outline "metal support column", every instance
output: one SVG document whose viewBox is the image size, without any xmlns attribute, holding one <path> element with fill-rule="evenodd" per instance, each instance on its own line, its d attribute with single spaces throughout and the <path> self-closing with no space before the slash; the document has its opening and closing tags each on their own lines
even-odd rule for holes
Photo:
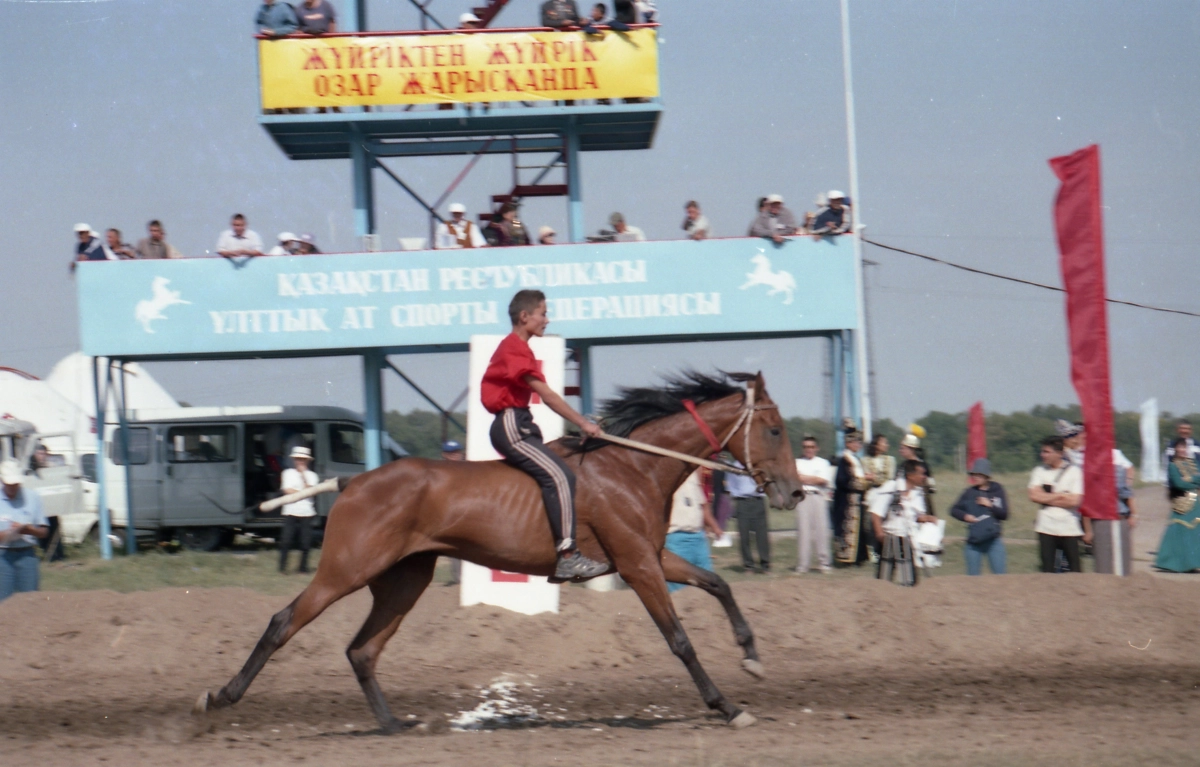
<svg viewBox="0 0 1200 767">
<path fill-rule="evenodd" d="M 375 216 L 372 171 L 375 165 L 375 158 L 366 148 L 361 139 L 357 137 L 350 142 L 353 179 L 353 195 L 355 234 L 358 238 L 375 233 Z"/>
<path fill-rule="evenodd" d="M 351 0 L 351 2 L 343 4 L 344 12 L 343 10 L 344 31 L 355 32 L 360 32 L 367 31 L 367 5 L 366 0 Z"/>
<path fill-rule="evenodd" d="M 104 466 L 105 462 L 105 443 L 106 397 L 101 385 L 100 368 L 100 358 L 92 357 L 96 432 L 97 432 L 97 445 L 94 466 L 97 489 L 98 515 L 98 533 L 101 556 L 105 560 L 112 560 L 111 529 L 111 521 L 106 499 L 106 486 Z"/>
<path fill-rule="evenodd" d="M 841 331 L 832 333 L 828 336 L 830 360 L 832 399 L 832 416 L 836 449 L 836 453 L 840 455 L 844 447 L 844 437 L 841 426 L 843 414 L 843 356 L 844 358 Z"/>
<path fill-rule="evenodd" d="M 580 413 L 587 415 L 593 414 L 594 400 L 594 392 L 592 376 L 591 351 L 592 347 L 588 344 L 580 344 L 575 347 L 578 356 L 579 370 L 580 406 Z"/>
<path fill-rule="evenodd" d="M 382 465 L 383 405 L 381 375 L 386 359 L 380 350 L 369 350 L 363 354 L 364 404 L 364 437 L 366 470 L 372 470 Z"/>
<path fill-rule="evenodd" d="M 859 429 L 865 436 L 868 432 L 862 419 L 864 415 L 860 393 L 861 378 L 857 367 L 858 359 L 855 335 L 858 331 L 843 330 L 843 336 L 844 364 L 849 414 Z"/>
<path fill-rule="evenodd" d="M 566 152 L 568 191 L 568 240 L 573 243 L 580 243 L 585 241 L 580 160 L 580 139 L 573 118 L 566 129 Z"/>
<path fill-rule="evenodd" d="M 120 441 L 119 447 L 125 474 L 125 495 L 126 505 L 125 550 L 127 555 L 137 554 L 137 547 L 135 517 L 132 486 L 132 472 L 129 445 L 129 426 L 127 418 L 127 402 L 126 391 L 127 379 L 124 360 L 118 360 L 117 364 L 119 369 L 120 383 L 117 406 Z M 110 360 L 110 379 L 112 364 Z"/>
</svg>

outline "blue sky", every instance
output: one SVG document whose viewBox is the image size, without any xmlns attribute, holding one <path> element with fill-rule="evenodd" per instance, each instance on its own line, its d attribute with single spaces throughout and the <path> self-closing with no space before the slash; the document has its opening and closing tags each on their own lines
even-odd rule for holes
<svg viewBox="0 0 1200 767">
<path fill-rule="evenodd" d="M 1196 246 L 1188 231 L 1200 210 L 1200 2 L 1056 2 L 1051 3 L 851 0 L 863 220 L 874 239 L 992 270 L 1058 285 L 1050 212 L 1056 182 L 1045 160 L 1095 142 L 1102 150 L 1110 293 L 1113 297 L 1196 310 Z M 75 221 L 121 228 L 134 240 L 150 218 L 163 218 L 171 242 L 188 254 L 212 248 L 231 211 L 242 211 L 268 240 L 279 230 L 312 231 L 327 250 L 353 247 L 348 162 L 289 162 L 255 123 L 256 69 L 251 23 L 256 3 L 219 0 L 200 5 L 120 0 L 85 2 L 0 2 L 0 20 L 11 33 L 1 50 L 0 197 L 10 232 L 0 258 L 6 285 L 6 331 L 0 339 L 0 363 L 42 374 L 79 344 L 72 282 L 67 271 Z M 583 164 L 587 227 L 593 231 L 616 209 L 655 238 L 677 237 L 683 201 L 699 198 L 719 235 L 743 232 L 757 196 L 779 191 L 801 212 L 821 190 L 848 187 L 837 0 L 761 0 L 755 3 L 663 0 L 662 88 L 667 109 L 653 150 L 587 155 Z M 868 247 L 870 306 L 878 414 L 902 421 L 935 409 L 958 411 L 978 399 L 999 412 L 1072 400 L 1061 295 L 960 273 Z M 786 414 L 819 415 L 825 406 L 821 341 L 773 341 L 605 349 L 598 353 L 599 394 L 685 366 L 763 369 Z M 348 358 L 278 362 L 165 364 L 152 369 L 175 395 L 194 404 L 361 404 L 357 362 Z M 1191 345 L 1200 321 L 1113 306 L 1110 310 L 1115 404 L 1127 410 L 1151 395 L 1174 411 L 1199 410 Z M 425 355 L 396 361 L 424 386 L 447 402 L 465 386 L 466 355 Z M 383 241 L 425 233 L 425 218 L 397 187 L 376 179 Z M 392 168 L 434 198 L 462 168 L 462 158 L 393 161 Z M 455 196 L 474 210 L 509 184 L 506 160 L 483 160 Z M 409 4 L 376 2 L 370 11 L 373 28 L 412 28 L 417 19 Z M 565 227 L 564 203 L 537 200 L 523 212 L 528 224 Z M 537 18 L 534 0 L 513 0 L 499 22 L 519 27 Z M 387 407 L 419 407 L 417 396 L 389 383 Z M 436 0 L 431 9 L 450 20 L 465 8 Z"/>
</svg>

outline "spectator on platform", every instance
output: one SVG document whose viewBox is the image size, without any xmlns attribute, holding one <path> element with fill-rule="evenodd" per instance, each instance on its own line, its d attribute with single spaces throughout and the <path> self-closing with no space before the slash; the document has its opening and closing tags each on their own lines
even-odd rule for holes
<svg viewBox="0 0 1200 767">
<path fill-rule="evenodd" d="M 282 37 L 296 32 L 299 27 L 299 23 L 295 9 L 287 2 L 282 2 L 275 0 L 263 0 L 263 4 L 258 11 L 255 22 L 258 34 L 273 37 Z"/>
<path fill-rule="evenodd" d="M 841 191 L 833 190 L 827 194 L 828 202 L 824 208 L 816 214 L 809 226 L 810 233 L 820 235 L 831 235 L 849 232 L 852 226 L 851 203 Z"/>
<path fill-rule="evenodd" d="M 223 231 L 218 240 L 217 247 L 218 254 L 227 259 L 242 257 L 248 258 L 263 255 L 263 244 L 259 234 L 247 228 L 247 222 L 243 214 L 237 213 L 231 219 L 231 229 Z"/>
<path fill-rule="evenodd" d="M 295 7 L 296 14 L 298 21 L 298 31 L 303 34 L 316 35 L 337 32 L 336 13 L 334 7 L 326 0 L 305 0 Z"/>
<path fill-rule="evenodd" d="M 795 218 L 792 212 L 784 206 L 784 200 L 780 194 L 771 194 L 765 200 L 765 211 L 761 212 L 752 224 L 749 231 L 750 236 L 769 238 L 777 244 L 782 243 L 784 237 L 796 234 L 798 230 Z"/>
<path fill-rule="evenodd" d="M 814 549 L 820 573 L 828 573 L 832 570 L 831 551 L 831 530 L 828 505 L 829 493 L 834 470 L 828 460 L 818 455 L 818 440 L 810 435 L 805 435 L 802 442 L 802 456 L 794 462 L 805 492 L 805 498 L 796 506 L 797 522 L 798 563 L 795 572 L 802 574 L 810 572 Z"/>
<path fill-rule="evenodd" d="M 580 26 L 581 20 L 575 0 L 547 0 L 541 6 L 541 26 L 559 30 L 570 27 Z"/>
<path fill-rule="evenodd" d="M 702 214 L 698 203 L 693 200 L 687 202 L 685 206 L 685 218 L 681 227 L 690 239 L 695 240 L 708 239 L 711 235 L 711 228 L 707 217 Z"/>
<path fill-rule="evenodd" d="M 555 241 L 556 233 L 554 229 L 546 224 L 540 227 L 538 235 L 538 244 L 543 245 L 552 245 L 557 244 Z"/>
<path fill-rule="evenodd" d="M 1173 458 L 1168 465 L 1168 482 L 1171 511 L 1157 553 L 1155 566 L 1160 569 L 1176 572 L 1190 572 L 1200 568 L 1200 509 L 1196 502 L 1200 489 L 1200 473 L 1186 437 L 1178 437 L 1172 442 Z"/>
<path fill-rule="evenodd" d="M 165 240 L 165 232 L 163 226 L 159 220 L 151 220 L 147 226 L 148 236 L 138 241 L 135 247 L 137 259 L 163 259 L 181 257 Z"/>
<path fill-rule="evenodd" d="M 300 236 L 298 254 L 305 255 L 310 255 L 319 254 L 322 252 L 317 246 L 315 242 L 315 237 L 309 233 L 305 233 Z"/>
<path fill-rule="evenodd" d="M 627 225 L 623 214 L 619 212 L 615 212 L 610 215 L 610 223 L 614 232 L 613 242 L 626 242 L 643 241 L 646 239 L 641 229 L 637 227 Z"/>
<path fill-rule="evenodd" d="M 696 470 L 691 473 L 673 495 L 668 531 L 665 542 L 665 548 L 696 567 L 709 571 L 713 569 L 710 549 L 706 531 L 718 537 L 721 532 L 713 515 L 701 479 L 701 470 Z M 670 583 L 667 590 L 674 592 L 684 588 L 685 584 Z"/>
<path fill-rule="evenodd" d="M 764 494 L 758 490 L 756 480 L 746 475 L 725 473 L 725 482 L 727 490 L 734 501 L 734 513 L 737 518 L 740 543 L 740 550 L 744 571 L 762 574 L 769 571 L 771 558 L 767 509 Z M 752 552 L 750 538 L 754 537 L 758 555 L 757 565 Z"/>
<path fill-rule="evenodd" d="M 74 230 L 77 236 L 76 253 L 75 261 L 88 261 L 115 260 L 116 256 L 108 253 L 105 249 L 101 240 L 88 224 L 84 223 L 75 224 Z"/>
<path fill-rule="evenodd" d="M 105 247 L 107 252 L 111 255 L 111 259 L 131 259 L 136 258 L 136 254 L 132 246 L 122 241 L 121 232 L 115 228 L 109 228 L 106 232 L 106 240 Z"/>
<path fill-rule="evenodd" d="M 0 463 L 0 542 L 0 602 L 16 592 L 38 591 L 39 585 L 39 558 L 35 551 L 36 541 L 48 536 L 49 530 L 39 493 L 22 488 L 25 472 L 16 460 L 8 459 Z"/>
<path fill-rule="evenodd" d="M 637 5 L 633 0 L 614 0 L 614 21 L 626 25 L 637 24 L 639 16 Z"/>
<path fill-rule="evenodd" d="M 484 236 L 477 224 L 465 217 L 466 209 L 462 203 L 454 203 L 449 206 L 450 220 L 438 224 L 435 230 L 434 249 L 441 249 L 479 248 L 488 246 Z"/>
<path fill-rule="evenodd" d="M 1006 574 L 1006 551 L 1002 537 L 1002 522 L 1008 518 L 1008 504 L 1004 487 L 991 479 L 992 468 L 987 458 L 978 458 L 971 464 L 968 477 L 969 484 L 951 509 L 951 516 L 969 525 L 964 550 L 967 574 L 973 576 L 982 575 L 982 559 L 986 557 L 993 574 Z"/>
<path fill-rule="evenodd" d="M 300 253 L 300 245 L 299 238 L 294 234 L 290 232 L 281 232 L 278 236 L 278 244 L 268 252 L 267 255 L 274 256 L 281 256 L 294 255 Z"/>
<path fill-rule="evenodd" d="M 1052 436 L 1042 440 L 1040 450 L 1041 464 L 1033 470 L 1028 487 L 1029 499 L 1040 506 L 1035 527 L 1039 540 L 1042 572 L 1050 573 L 1055 571 L 1056 551 L 1063 550 L 1070 572 L 1081 572 L 1080 541 L 1084 533 L 1077 510 L 1082 500 L 1083 486 L 1082 471 L 1065 459 L 1062 437 Z"/>
<path fill-rule="evenodd" d="M 485 232 L 484 236 L 489 245 L 503 247 L 525 245 L 529 244 L 528 237 L 523 225 L 517 217 L 518 207 L 512 203 L 504 203 L 494 215 Z"/>
<path fill-rule="evenodd" d="M 479 29 L 482 25 L 481 19 L 472 12 L 465 12 L 459 16 L 459 29 Z"/>
</svg>

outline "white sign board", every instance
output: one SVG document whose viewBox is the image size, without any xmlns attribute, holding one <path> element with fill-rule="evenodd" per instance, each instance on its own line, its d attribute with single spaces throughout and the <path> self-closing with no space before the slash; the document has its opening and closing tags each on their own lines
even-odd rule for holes
<svg viewBox="0 0 1200 767">
<path fill-rule="evenodd" d="M 543 612 L 558 612 L 560 586 L 548 583 L 547 578 L 493 570 L 464 561 L 462 565 L 460 596 L 460 605 L 488 604 L 531 615 Z M 466 460 L 496 460 L 501 457 L 491 445 L 489 433 L 494 417 L 483 407 L 480 394 L 481 381 L 491 358 L 504 335 L 476 335 L 471 337 L 469 351 L 469 387 Z M 541 367 L 549 387 L 561 395 L 564 391 L 566 344 L 562 337 L 531 338 L 530 346 Z M 546 441 L 562 437 L 564 430 L 563 419 L 535 398 L 530 410 Z M 504 514 L 506 510 L 496 508 L 496 514 Z"/>
</svg>

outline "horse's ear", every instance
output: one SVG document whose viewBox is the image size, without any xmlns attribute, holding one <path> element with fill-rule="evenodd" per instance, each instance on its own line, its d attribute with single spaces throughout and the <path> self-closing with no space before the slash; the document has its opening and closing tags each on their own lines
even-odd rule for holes
<svg viewBox="0 0 1200 767">
<path fill-rule="evenodd" d="M 761 399 L 767 396 L 766 391 L 764 378 L 761 370 L 756 373 L 756 374 L 752 384 L 755 391 L 756 398 Z"/>
</svg>

